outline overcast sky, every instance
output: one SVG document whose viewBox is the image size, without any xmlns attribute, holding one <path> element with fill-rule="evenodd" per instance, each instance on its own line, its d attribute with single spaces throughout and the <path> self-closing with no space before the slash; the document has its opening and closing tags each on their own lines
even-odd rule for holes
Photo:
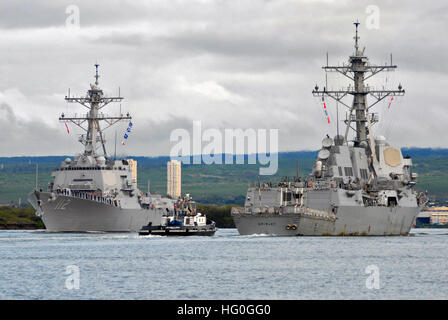
<svg viewBox="0 0 448 320">
<path fill-rule="evenodd" d="M 100 85 L 107 95 L 117 94 L 120 86 L 123 97 L 122 110 L 130 112 L 133 117 L 134 129 L 126 146 L 117 148 L 119 153 L 148 156 L 168 155 L 173 144 L 169 140 L 170 132 L 178 127 L 192 130 L 192 120 L 201 120 L 204 128 L 228 128 L 279 129 L 279 151 L 314 150 L 320 147 L 321 140 L 327 133 L 333 136 L 336 132 L 336 104 L 329 101 L 331 125 L 327 124 L 320 101 L 310 94 L 315 84 L 324 85 L 325 75 L 322 69 L 328 51 L 330 64 L 344 63 L 353 52 L 354 20 L 360 20 L 360 42 L 371 63 L 383 64 L 389 61 L 392 52 L 396 71 L 379 75 L 367 82 L 379 88 L 380 84 L 393 89 L 401 82 L 406 92 L 406 97 L 395 99 L 388 109 L 388 99 L 374 107 L 382 122 L 375 127 L 375 134 L 385 135 L 390 142 L 399 146 L 434 147 L 448 147 L 446 97 L 448 65 L 446 61 L 447 48 L 448 8 L 446 1 L 292 1 L 232 0 L 74 1 L 23 0 L 0 2 L 0 156 L 75 154 L 83 149 L 76 138 L 81 131 L 70 125 L 71 133 L 67 134 L 64 124 L 58 121 L 58 115 L 84 112 L 83 107 L 65 103 L 64 99 L 69 87 L 72 93 L 83 95 L 94 80 L 94 62 L 100 63 Z M 70 4 L 79 7 L 80 28 L 66 27 L 67 8 Z M 371 4 L 379 8 L 379 29 L 369 28 L 372 16 L 368 8 Z M 336 89 L 348 83 L 332 73 L 328 78 L 330 88 Z M 114 131 L 111 127 L 106 133 L 109 151 L 113 151 Z M 119 139 L 123 135 L 126 123 L 116 126 Z M 119 112 L 119 104 L 108 108 L 107 112 L 112 115 Z M 339 106 L 339 117 L 345 117 L 344 107 Z"/>
</svg>

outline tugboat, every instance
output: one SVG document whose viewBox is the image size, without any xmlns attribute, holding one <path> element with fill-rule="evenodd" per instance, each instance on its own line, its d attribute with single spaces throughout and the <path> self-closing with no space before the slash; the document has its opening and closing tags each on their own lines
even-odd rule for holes
<svg viewBox="0 0 448 320">
<path fill-rule="evenodd" d="M 160 225 L 154 225 L 150 222 L 139 230 L 139 235 L 143 236 L 148 235 L 177 236 L 213 236 L 217 229 L 214 221 L 207 219 L 207 217 L 196 209 L 196 204 L 192 199 L 188 193 L 183 199 L 179 199 L 174 207 L 173 212 L 167 209 L 165 214 L 162 216 Z"/>
</svg>

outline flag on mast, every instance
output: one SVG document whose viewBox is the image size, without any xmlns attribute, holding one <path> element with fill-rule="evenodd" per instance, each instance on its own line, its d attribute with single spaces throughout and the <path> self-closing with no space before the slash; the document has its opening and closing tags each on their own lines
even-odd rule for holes
<svg viewBox="0 0 448 320">
<path fill-rule="evenodd" d="M 391 104 L 394 99 L 394 97 L 391 97 L 391 99 L 388 105 L 388 108 L 390 108 Z"/>
<path fill-rule="evenodd" d="M 324 102 L 323 101 L 324 111 L 324 112 L 326 116 L 328 124 L 330 124 L 330 118 L 327 111 L 326 103 Z"/>
<path fill-rule="evenodd" d="M 125 140 L 126 140 L 127 140 L 129 136 L 128 133 L 132 132 L 131 131 L 132 126 L 133 126 L 132 122 L 129 122 L 128 127 L 126 130 L 127 134 L 126 132 L 123 137 L 125 139 L 124 141 L 123 139 L 122 143 L 123 147 L 125 144 Z"/>
</svg>

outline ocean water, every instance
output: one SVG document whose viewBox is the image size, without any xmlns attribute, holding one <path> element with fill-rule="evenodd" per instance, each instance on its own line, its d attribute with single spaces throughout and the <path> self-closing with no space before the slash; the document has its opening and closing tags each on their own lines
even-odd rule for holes
<svg viewBox="0 0 448 320">
<path fill-rule="evenodd" d="M 0 299 L 448 299 L 448 229 L 415 229 L 408 237 L 274 237 L 266 235 L 239 236 L 236 229 L 220 229 L 214 237 L 188 237 L 182 238 L 153 236 L 143 237 L 134 234 L 116 234 L 96 233 L 80 234 L 48 233 L 41 231 L 0 231 Z"/>
</svg>

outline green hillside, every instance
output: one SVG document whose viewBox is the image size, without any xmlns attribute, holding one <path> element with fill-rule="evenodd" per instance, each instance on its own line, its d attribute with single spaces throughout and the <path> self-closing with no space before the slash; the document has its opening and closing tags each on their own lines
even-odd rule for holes
<svg viewBox="0 0 448 320">
<path fill-rule="evenodd" d="M 182 165 L 182 190 L 191 194 L 198 202 L 221 205 L 243 203 L 248 183 L 254 183 L 258 181 L 258 165 L 215 164 L 211 165 Z M 38 164 L 39 172 L 38 187 L 45 189 L 51 177 L 51 171 L 58 166 L 65 156 L 59 157 L 26 157 L 0 158 L 0 204 L 16 203 L 21 199 L 22 203 L 26 203 L 26 195 L 35 187 L 36 164 Z M 412 156 L 414 164 L 414 171 L 419 174 L 419 183 L 416 187 L 421 190 L 426 190 L 438 201 L 448 201 L 448 149 L 404 149 L 402 153 Z M 166 163 L 169 159 L 165 157 L 146 158 L 142 157 L 134 157 L 138 162 L 138 183 L 141 190 L 146 192 L 149 179 L 151 192 L 157 192 L 162 194 L 166 193 Z M 278 181 L 284 176 L 294 176 L 296 172 L 296 165 L 298 161 L 300 176 L 308 175 L 317 152 L 301 152 L 279 153 L 279 170 L 275 176 L 263 176 L 259 178 L 263 181 Z"/>
<path fill-rule="evenodd" d="M 44 228 L 44 225 L 40 218 L 34 215 L 34 210 L 32 207 L 20 208 L 12 208 L 0 207 L 0 229 L 40 229 Z"/>
</svg>

